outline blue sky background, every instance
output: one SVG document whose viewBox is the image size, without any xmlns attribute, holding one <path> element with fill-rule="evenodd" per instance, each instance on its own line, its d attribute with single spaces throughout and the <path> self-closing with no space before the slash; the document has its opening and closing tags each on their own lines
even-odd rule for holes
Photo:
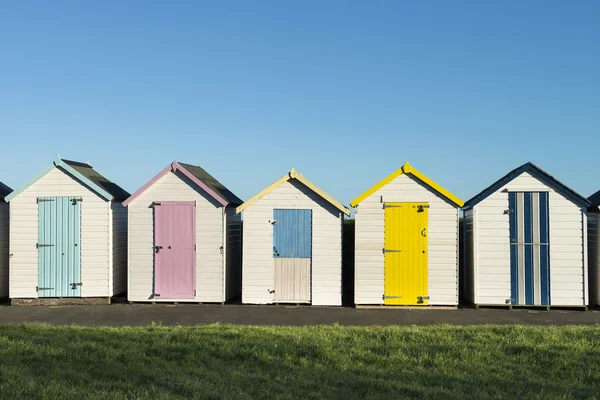
<svg viewBox="0 0 600 400">
<path fill-rule="evenodd" d="M 90 162 L 102 173 L 132 193 L 174 159 L 203 166 L 243 199 L 249 198 L 293 167 L 345 204 L 407 161 L 465 200 L 523 162 L 532 161 L 587 197 L 600 188 L 600 7 L 599 1 L 329 1 L 127 1 L 24 1 L 0 3 L 0 130 L 3 168 L 0 179 L 16 189 L 46 167 L 56 156 Z"/>
</svg>

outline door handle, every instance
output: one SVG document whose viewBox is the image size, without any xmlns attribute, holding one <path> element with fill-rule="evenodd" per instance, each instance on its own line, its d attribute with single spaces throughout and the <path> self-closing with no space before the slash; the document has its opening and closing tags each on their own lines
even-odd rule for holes
<svg viewBox="0 0 600 400">
<path fill-rule="evenodd" d="M 421 234 L 423 237 L 427 237 L 427 228 L 426 228 L 422 230 Z"/>
</svg>

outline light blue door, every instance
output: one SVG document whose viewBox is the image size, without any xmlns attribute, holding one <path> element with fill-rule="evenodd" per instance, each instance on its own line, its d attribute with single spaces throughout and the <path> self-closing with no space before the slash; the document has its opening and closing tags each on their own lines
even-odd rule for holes
<svg viewBox="0 0 600 400">
<path fill-rule="evenodd" d="M 43 197 L 38 199 L 38 297 L 81 297 L 81 266 L 80 262 L 81 214 L 81 199 L 74 197 Z"/>
<path fill-rule="evenodd" d="M 312 258 L 312 210 L 308 209 L 274 209 L 274 213 L 273 217 L 276 222 L 274 226 L 273 236 L 274 240 L 274 257 L 289 258 Z"/>
<path fill-rule="evenodd" d="M 312 249 L 312 210 L 308 209 L 295 210 L 291 209 L 274 209 L 273 246 L 274 270 L 275 287 L 273 301 L 285 303 L 311 303 L 311 271 Z"/>
</svg>

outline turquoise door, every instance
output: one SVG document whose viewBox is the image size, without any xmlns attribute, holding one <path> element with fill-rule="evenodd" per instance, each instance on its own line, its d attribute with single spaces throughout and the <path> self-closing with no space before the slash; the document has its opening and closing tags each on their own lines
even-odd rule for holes
<svg viewBox="0 0 600 400">
<path fill-rule="evenodd" d="M 38 297 L 81 297 L 81 266 L 80 262 L 81 214 L 81 199 L 70 197 L 43 197 L 38 200 Z"/>
</svg>

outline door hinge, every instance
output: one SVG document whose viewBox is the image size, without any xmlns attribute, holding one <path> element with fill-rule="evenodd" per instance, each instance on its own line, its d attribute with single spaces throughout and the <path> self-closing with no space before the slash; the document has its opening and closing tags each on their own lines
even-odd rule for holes
<svg viewBox="0 0 600 400">
<path fill-rule="evenodd" d="M 224 249 L 224 247 L 222 246 L 220 246 L 220 251 L 221 255 L 223 255 Z"/>
<path fill-rule="evenodd" d="M 194 291 L 194 295 L 196 298 L 196 288 Z"/>
<path fill-rule="evenodd" d="M 151 205 L 151 207 L 160 206 L 161 204 L 161 202 L 153 202 Z"/>
<path fill-rule="evenodd" d="M 155 253 L 159 253 L 160 249 L 163 249 L 163 246 L 153 246 L 155 251 Z"/>
<path fill-rule="evenodd" d="M 36 292 L 38 292 L 42 290 L 54 290 L 54 288 L 45 288 L 37 286 L 36 287 Z"/>
<path fill-rule="evenodd" d="M 273 256 L 275 257 L 279 257 L 280 255 L 280 254 L 274 246 L 273 249 Z"/>
<path fill-rule="evenodd" d="M 153 297 L 154 297 L 157 298 L 155 297 L 160 297 L 161 295 L 157 293 L 153 293 Z"/>
<path fill-rule="evenodd" d="M 72 205 L 76 205 L 78 201 L 79 202 L 82 202 L 83 200 L 83 198 L 73 198 L 69 200 L 74 204 Z"/>
<path fill-rule="evenodd" d="M 53 199 L 42 199 L 38 198 L 37 201 L 37 203 L 46 202 L 51 202 L 56 200 Z"/>
<path fill-rule="evenodd" d="M 36 248 L 45 247 L 52 247 L 55 245 L 51 244 L 43 244 L 37 243 L 36 246 Z"/>
<path fill-rule="evenodd" d="M 274 288 L 273 290 L 271 289 L 267 289 L 267 290 L 270 294 L 274 294 L 275 292 Z"/>
<path fill-rule="evenodd" d="M 398 253 L 402 251 L 400 250 L 393 250 L 385 249 L 386 248 L 382 249 L 384 254 L 387 253 Z"/>
<path fill-rule="evenodd" d="M 393 205 L 384 203 L 383 205 L 383 209 L 390 208 L 400 208 L 403 206 L 399 205 Z"/>
<path fill-rule="evenodd" d="M 77 282 L 79 283 L 73 283 L 69 284 L 71 285 L 73 290 L 76 290 L 77 286 L 82 286 L 82 282 Z"/>
<path fill-rule="evenodd" d="M 194 251 L 198 250 L 196 248 L 196 244 L 194 244 Z"/>
<path fill-rule="evenodd" d="M 512 210 L 511 209 L 508 209 L 504 210 L 503 214 L 506 215 L 507 215 L 511 214 Z"/>
<path fill-rule="evenodd" d="M 426 300 L 428 300 L 431 298 L 428 296 L 417 296 L 417 303 L 423 303 L 425 299 Z"/>
<path fill-rule="evenodd" d="M 515 301 L 511 298 L 509 298 L 505 300 L 505 304 L 513 304 L 513 301 Z"/>
<path fill-rule="evenodd" d="M 402 298 L 402 296 L 388 296 L 384 295 L 381 297 L 385 300 L 386 299 L 395 299 Z"/>
</svg>

